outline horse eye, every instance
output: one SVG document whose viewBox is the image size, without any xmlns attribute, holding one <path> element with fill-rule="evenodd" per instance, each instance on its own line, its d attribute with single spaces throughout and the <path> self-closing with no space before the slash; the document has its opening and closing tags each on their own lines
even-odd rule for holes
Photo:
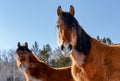
<svg viewBox="0 0 120 81">
<path fill-rule="evenodd" d="M 59 25 L 55 26 L 58 28 L 59 28 Z"/>
</svg>

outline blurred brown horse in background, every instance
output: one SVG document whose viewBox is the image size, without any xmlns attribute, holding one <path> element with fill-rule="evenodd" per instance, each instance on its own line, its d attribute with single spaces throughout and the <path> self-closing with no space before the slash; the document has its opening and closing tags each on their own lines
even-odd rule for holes
<svg viewBox="0 0 120 81">
<path fill-rule="evenodd" d="M 18 43 L 18 47 L 16 51 L 18 55 L 17 64 L 18 68 L 20 68 L 24 73 L 26 80 L 27 81 L 74 81 L 71 74 L 71 68 L 70 66 L 61 68 L 53 68 L 49 66 L 45 63 L 39 60 L 32 52 L 28 47 L 28 45 L 26 41 L 25 46 L 21 46 L 19 41 Z"/>
</svg>

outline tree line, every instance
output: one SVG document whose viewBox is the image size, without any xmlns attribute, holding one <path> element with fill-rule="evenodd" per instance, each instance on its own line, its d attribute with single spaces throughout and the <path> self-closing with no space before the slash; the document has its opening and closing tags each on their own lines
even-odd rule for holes
<svg viewBox="0 0 120 81">
<path fill-rule="evenodd" d="M 19 71 L 16 65 L 17 54 L 16 54 L 15 50 L 9 49 L 11 50 L 5 51 L 6 50 L 2 51 L 1 49 L 0 54 L 0 77 L 1 81 L 25 81 L 25 79 L 22 73 L 22 72 Z M 39 59 L 43 61 L 52 67 L 62 67 L 71 65 L 71 61 L 69 57 L 65 57 L 63 56 L 61 51 L 59 47 L 54 49 L 53 51 L 51 47 L 49 44 L 43 45 L 43 46 L 40 50 L 39 45 L 39 44 L 36 40 L 33 45 L 32 43 L 32 47 L 30 48 L 35 55 L 36 53 L 36 55 Z M 109 44 L 113 44 L 113 43 L 109 37 L 105 37 L 101 38 L 98 36 L 97 35 L 97 40 L 98 40 L 103 43 L 109 45 Z"/>
<path fill-rule="evenodd" d="M 49 65 L 55 67 L 61 67 L 71 65 L 71 61 L 69 57 L 65 57 L 63 56 L 61 51 L 59 47 L 54 49 L 53 51 L 51 47 L 49 44 L 43 45 L 43 46 L 40 50 L 39 45 L 39 44 L 36 40 L 33 45 L 32 43 L 32 47 L 30 48 L 34 54 L 36 54 L 39 59 L 45 62 Z M 17 57 L 15 50 L 11 50 L 13 49 L 7 51 L 3 51 L 1 52 L 0 50 L 0 59 L 1 61 L 5 61 L 11 63 L 15 61 Z M 97 35 L 97 40 L 98 40 L 103 43 L 108 45 L 113 44 L 110 38 L 109 37 L 105 37 L 101 38 L 98 36 Z"/>
</svg>

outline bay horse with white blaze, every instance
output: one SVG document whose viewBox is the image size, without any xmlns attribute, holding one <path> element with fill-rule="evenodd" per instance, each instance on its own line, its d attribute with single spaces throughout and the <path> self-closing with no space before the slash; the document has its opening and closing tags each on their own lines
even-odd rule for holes
<svg viewBox="0 0 120 81">
<path fill-rule="evenodd" d="M 58 18 L 57 24 L 58 30 L 58 43 L 65 56 L 70 56 L 72 60 L 72 74 L 75 80 L 76 81 L 120 81 L 120 45 L 113 45 L 109 46 L 104 44 L 93 38 L 89 36 L 79 24 L 75 17 L 74 16 L 75 11 L 73 6 L 70 6 L 70 8 L 69 12 L 66 12 L 62 11 L 62 9 L 60 5 L 57 10 Z"/>
<path fill-rule="evenodd" d="M 28 47 L 28 45 L 26 41 L 25 46 L 21 46 L 19 41 L 18 43 L 18 47 L 16 51 L 18 55 L 17 64 L 18 68 L 20 68 L 24 73 L 26 80 L 27 81 L 74 81 L 72 77 L 71 71 L 71 67 L 70 66 L 61 68 L 53 68 L 49 66 L 45 63 L 39 60 L 32 52 Z"/>
</svg>

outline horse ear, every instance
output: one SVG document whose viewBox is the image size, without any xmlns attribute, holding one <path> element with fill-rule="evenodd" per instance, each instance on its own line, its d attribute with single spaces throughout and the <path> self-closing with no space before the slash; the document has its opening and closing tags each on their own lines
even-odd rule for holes
<svg viewBox="0 0 120 81">
<path fill-rule="evenodd" d="M 20 42 L 18 42 L 17 46 L 19 49 L 20 45 L 21 47 Z"/>
<path fill-rule="evenodd" d="M 58 16 L 62 14 L 62 10 L 61 6 L 58 6 L 57 10 L 57 14 Z"/>
<path fill-rule="evenodd" d="M 28 48 L 28 44 L 29 43 L 25 42 L 25 47 Z"/>
<path fill-rule="evenodd" d="M 70 13 L 73 17 L 75 13 L 74 8 L 71 4 L 70 7 L 69 13 Z"/>
</svg>

